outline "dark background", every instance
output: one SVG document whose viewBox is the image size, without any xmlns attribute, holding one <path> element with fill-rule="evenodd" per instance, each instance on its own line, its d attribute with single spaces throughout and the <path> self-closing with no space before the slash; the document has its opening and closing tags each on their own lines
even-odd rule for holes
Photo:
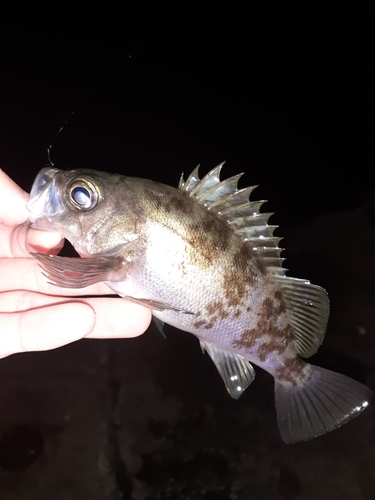
<svg viewBox="0 0 375 500">
<path fill-rule="evenodd" d="M 23 173 L 22 187 L 29 188 L 35 174 L 46 162 L 46 149 L 71 112 L 75 112 L 52 148 L 52 159 L 58 168 L 71 168 L 81 166 L 146 176 L 175 185 L 182 170 L 188 172 L 200 162 L 204 172 L 223 160 L 228 161 L 223 175 L 246 171 L 245 183 L 261 184 L 257 195 L 270 200 L 282 223 L 304 223 L 309 216 L 359 206 L 374 186 L 374 129 L 373 125 L 375 44 L 372 5 L 360 2 L 248 2 L 247 8 L 236 2 L 210 2 L 142 3 L 115 9 L 103 5 L 86 9 L 49 8 L 35 6 L 23 7 L 8 23 L 5 15 L 2 20 L 1 81 L 0 95 L 1 123 L 1 166 L 15 176 Z"/>
<path fill-rule="evenodd" d="M 27 191 L 39 169 L 48 162 L 47 147 L 54 141 L 50 156 L 57 168 L 92 168 L 140 176 L 176 185 L 182 171 L 187 174 L 200 162 L 204 173 L 225 159 L 223 177 L 246 171 L 241 185 L 260 184 L 252 199 L 269 199 L 266 209 L 276 213 L 271 222 L 280 225 L 291 274 L 309 278 L 326 287 L 331 295 L 332 315 L 326 342 L 314 362 L 349 375 L 375 388 L 373 301 L 375 297 L 374 238 L 375 139 L 374 135 L 375 61 L 374 9 L 371 2 L 324 1 L 308 2 L 218 2 L 171 2 L 104 4 L 71 7 L 59 2 L 51 8 L 30 3 L 2 13 L 0 35 L 0 166 Z M 15 355 L 0 362 L 2 417 L 0 421 L 0 498 L 31 499 L 95 498 L 220 500 L 340 498 L 372 500 L 373 496 L 374 431 L 372 406 L 365 414 L 340 430 L 309 443 L 286 447 L 278 437 L 270 376 L 257 369 L 257 380 L 238 403 L 229 399 L 211 362 L 202 355 L 193 336 L 168 329 L 166 342 L 152 329 L 140 339 L 117 341 L 83 341 L 50 353 Z"/>
</svg>

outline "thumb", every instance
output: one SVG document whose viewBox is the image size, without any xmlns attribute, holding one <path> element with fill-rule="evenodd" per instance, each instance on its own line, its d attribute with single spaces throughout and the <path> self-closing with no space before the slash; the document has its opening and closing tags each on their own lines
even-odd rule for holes
<svg viewBox="0 0 375 500">
<path fill-rule="evenodd" d="M 42 307 L 22 312 L 4 313 L 0 313 L 0 322 L 1 326 L 0 339 L 0 357 L 4 357 L 17 352 L 46 350 L 53 349 L 80 339 L 87 335 L 93 330 L 95 323 L 95 313 L 91 306 L 85 303 L 77 301 L 72 301 Z"/>
</svg>

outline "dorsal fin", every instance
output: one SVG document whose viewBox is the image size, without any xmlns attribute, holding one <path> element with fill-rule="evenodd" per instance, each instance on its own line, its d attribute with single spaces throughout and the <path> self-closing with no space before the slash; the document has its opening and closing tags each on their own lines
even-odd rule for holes
<svg viewBox="0 0 375 500">
<path fill-rule="evenodd" d="M 257 186 L 252 186 L 242 189 L 238 189 L 238 181 L 243 174 L 236 175 L 222 181 L 220 179 L 220 174 L 224 161 L 213 169 L 200 180 L 199 173 L 199 165 L 195 168 L 185 182 L 182 174 L 179 184 L 180 189 L 187 192 L 210 211 L 218 216 L 234 229 L 237 234 L 245 241 L 268 268 L 269 272 L 277 276 L 284 276 L 286 271 L 282 266 L 283 259 L 280 255 L 283 249 L 277 246 L 282 238 L 273 236 L 274 229 L 278 226 L 268 225 L 268 220 L 272 213 L 260 213 L 260 209 L 265 201 L 250 201 L 249 198 L 252 192 Z"/>
</svg>

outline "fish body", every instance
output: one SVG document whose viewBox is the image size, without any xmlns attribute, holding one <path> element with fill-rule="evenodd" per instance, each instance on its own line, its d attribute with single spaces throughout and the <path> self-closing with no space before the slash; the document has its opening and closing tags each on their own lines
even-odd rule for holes
<svg viewBox="0 0 375 500">
<path fill-rule="evenodd" d="M 71 243 L 82 258 L 69 258 L 35 254 L 51 281 L 58 286 L 77 288 L 104 281 L 119 295 L 150 307 L 159 325 L 166 323 L 195 335 L 214 362 L 231 396 L 237 399 L 256 376 L 251 362 L 265 369 L 274 376 L 277 417 L 282 438 L 287 442 L 306 440 L 334 429 L 358 414 L 367 406 L 372 393 L 367 387 L 345 376 L 309 364 L 301 359 L 313 355 L 323 340 L 329 315 L 329 301 L 325 290 L 307 281 L 285 276 L 279 245 L 280 238 L 273 236 L 274 226 L 267 225 L 270 214 L 259 213 L 262 202 L 248 200 L 254 186 L 239 190 L 237 186 L 240 175 L 221 181 L 220 176 L 221 164 L 201 179 L 196 168 L 186 181 L 181 177 L 179 187 L 175 188 L 149 180 L 84 169 L 64 171 L 53 168 L 42 169 L 35 180 L 28 205 L 31 225 L 36 228 L 57 231 Z"/>
</svg>

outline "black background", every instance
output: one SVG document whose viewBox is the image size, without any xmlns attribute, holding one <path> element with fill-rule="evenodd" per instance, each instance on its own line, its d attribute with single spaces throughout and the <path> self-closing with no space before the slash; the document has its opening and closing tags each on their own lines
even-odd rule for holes
<svg viewBox="0 0 375 500">
<path fill-rule="evenodd" d="M 200 162 L 204 173 L 223 160 L 227 161 L 223 176 L 246 171 L 243 184 L 261 184 L 254 197 L 271 200 L 267 209 L 278 212 L 273 222 L 283 224 L 304 224 L 315 215 L 358 207 L 368 197 L 375 184 L 374 167 L 374 128 L 373 123 L 375 44 L 372 5 L 360 2 L 253 2 L 243 3 L 219 1 L 209 2 L 143 3 L 93 6 L 76 9 L 65 7 L 42 8 L 32 4 L 11 16 L 2 18 L 2 35 L 0 93 L 0 166 L 29 190 L 35 174 L 47 161 L 46 149 L 64 122 L 74 112 L 52 148 L 51 157 L 57 168 L 89 167 L 148 177 L 176 185 L 181 172 L 188 173 Z"/>
</svg>

